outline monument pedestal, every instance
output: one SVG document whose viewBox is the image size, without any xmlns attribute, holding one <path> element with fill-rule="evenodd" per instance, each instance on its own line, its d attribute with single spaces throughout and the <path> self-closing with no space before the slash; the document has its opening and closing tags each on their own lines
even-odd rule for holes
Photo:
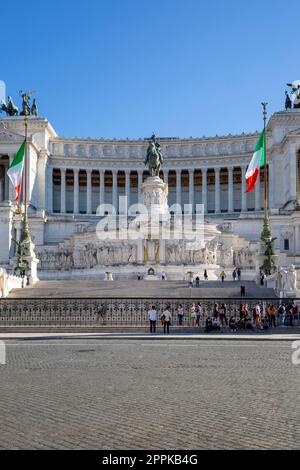
<svg viewBox="0 0 300 470">
<path fill-rule="evenodd" d="M 168 185 L 162 181 L 159 176 L 155 176 L 151 177 L 148 177 L 142 185 L 142 204 L 147 208 L 148 212 L 148 219 L 155 221 L 156 220 L 164 220 L 164 216 L 165 217 L 169 218 L 168 197 Z"/>
</svg>

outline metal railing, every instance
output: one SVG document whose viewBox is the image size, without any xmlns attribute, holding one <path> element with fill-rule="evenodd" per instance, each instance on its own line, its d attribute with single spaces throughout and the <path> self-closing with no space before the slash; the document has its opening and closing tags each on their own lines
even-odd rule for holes
<svg viewBox="0 0 300 470">
<path fill-rule="evenodd" d="M 172 315 L 172 325 L 178 325 L 178 308 L 181 303 L 184 310 L 183 326 L 192 326 L 190 305 L 199 302 L 202 308 L 202 314 L 199 321 L 199 326 L 204 326 L 208 317 L 214 318 L 214 303 L 225 304 L 227 320 L 233 315 L 235 319 L 240 320 L 240 305 L 248 304 L 249 317 L 252 318 L 254 306 L 259 302 L 264 313 L 268 304 L 273 303 L 276 307 L 281 303 L 287 306 L 292 303 L 292 299 L 265 298 L 245 298 L 239 299 L 235 298 L 201 299 L 196 298 L 171 299 L 167 298 L 89 298 L 64 298 L 16 299 L 10 298 L 0 299 L 0 327 L 69 327 L 73 328 L 80 327 L 92 328 L 101 326 L 114 327 L 147 327 L 149 323 L 148 310 L 154 305 L 158 313 L 158 317 L 169 304 Z M 291 325 L 290 313 L 285 313 L 284 325 Z M 100 315 L 98 311 L 103 303 L 107 308 L 106 315 Z M 299 316 L 297 314 L 293 326 L 300 326 Z M 294 299 L 297 303 L 300 299 Z"/>
</svg>

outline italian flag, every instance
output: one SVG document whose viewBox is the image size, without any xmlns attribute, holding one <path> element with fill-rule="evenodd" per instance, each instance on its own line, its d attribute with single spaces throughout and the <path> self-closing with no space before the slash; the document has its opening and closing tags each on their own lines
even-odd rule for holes
<svg viewBox="0 0 300 470">
<path fill-rule="evenodd" d="M 20 198 L 22 185 L 22 177 L 24 165 L 25 155 L 25 141 L 24 141 L 18 151 L 14 158 L 12 163 L 7 172 L 7 174 L 9 177 L 16 191 L 16 202 L 18 202 Z"/>
<path fill-rule="evenodd" d="M 253 156 L 247 169 L 245 177 L 247 184 L 247 188 L 246 192 L 252 192 L 255 186 L 259 172 L 259 169 L 264 166 L 265 160 L 265 132 L 263 131 L 260 135 L 259 139 L 256 145 Z"/>
</svg>

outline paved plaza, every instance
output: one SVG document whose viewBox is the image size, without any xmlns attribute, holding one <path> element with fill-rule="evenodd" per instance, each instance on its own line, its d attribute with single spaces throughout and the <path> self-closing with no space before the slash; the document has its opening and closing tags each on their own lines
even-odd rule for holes
<svg viewBox="0 0 300 470">
<path fill-rule="evenodd" d="M 7 341 L 7 365 L 0 367 L 0 449 L 216 449 L 297 449 L 300 445 L 300 366 L 291 365 L 292 350 L 290 341 L 200 341 L 188 340 L 166 341 L 74 339 Z"/>
<path fill-rule="evenodd" d="M 89 298 L 115 298 L 146 297 L 151 298 L 166 297 L 182 299 L 191 297 L 210 298 L 227 297 L 240 298 L 240 287 L 242 283 L 246 289 L 246 296 L 251 298 L 258 297 L 263 298 L 274 297 L 274 293 L 273 289 L 261 287 L 252 281 L 225 281 L 223 285 L 220 281 L 210 281 L 206 282 L 202 281 L 199 288 L 188 288 L 188 281 L 162 281 L 160 282 L 154 281 L 120 280 L 112 281 L 78 280 L 70 281 L 66 280 L 49 281 L 40 281 L 33 286 L 26 287 L 26 289 L 16 289 L 11 292 L 9 298 L 72 298 L 76 297 Z"/>
</svg>

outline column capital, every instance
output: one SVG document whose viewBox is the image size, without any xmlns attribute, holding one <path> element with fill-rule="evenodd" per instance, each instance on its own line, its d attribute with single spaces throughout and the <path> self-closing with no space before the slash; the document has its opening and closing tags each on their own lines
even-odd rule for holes
<svg viewBox="0 0 300 470">
<path fill-rule="evenodd" d="M 75 167 L 75 168 L 72 169 L 74 174 L 79 174 L 80 169 Z"/>
<path fill-rule="evenodd" d="M 65 173 L 67 169 L 68 168 L 62 167 L 60 167 L 60 171 L 61 173 Z"/>
<path fill-rule="evenodd" d="M 92 173 L 93 169 L 89 168 L 87 168 L 85 169 L 86 173 L 90 175 Z"/>
<path fill-rule="evenodd" d="M 219 174 L 221 169 L 221 167 L 214 167 L 214 170 L 215 174 Z"/>
</svg>

